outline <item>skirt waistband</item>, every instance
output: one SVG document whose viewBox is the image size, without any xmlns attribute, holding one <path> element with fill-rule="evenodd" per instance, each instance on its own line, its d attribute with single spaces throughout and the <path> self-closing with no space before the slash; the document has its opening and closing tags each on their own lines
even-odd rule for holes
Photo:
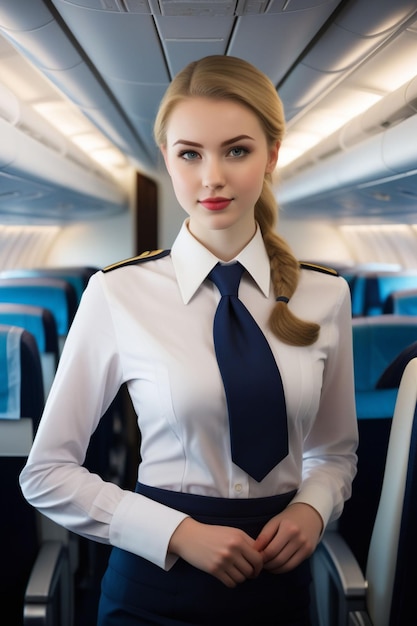
<svg viewBox="0 0 417 626">
<path fill-rule="evenodd" d="M 296 490 L 275 496 L 267 497 L 243 499 L 233 499 L 198 495 L 179 492 L 149 486 L 139 482 L 136 485 L 135 492 L 167 506 L 174 508 L 192 516 L 206 516 L 234 518 L 241 519 L 247 517 L 266 517 L 276 515 L 286 508 L 296 494 Z"/>
</svg>

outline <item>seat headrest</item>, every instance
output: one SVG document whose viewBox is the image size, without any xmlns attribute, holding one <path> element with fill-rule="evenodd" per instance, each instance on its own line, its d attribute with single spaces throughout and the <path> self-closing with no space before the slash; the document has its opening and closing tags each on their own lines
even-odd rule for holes
<svg viewBox="0 0 417 626">
<path fill-rule="evenodd" d="M 21 410 L 21 375 L 20 348 L 21 338 L 24 331 L 21 327 L 0 325 L 0 417 L 2 419 L 19 419 Z"/>
</svg>

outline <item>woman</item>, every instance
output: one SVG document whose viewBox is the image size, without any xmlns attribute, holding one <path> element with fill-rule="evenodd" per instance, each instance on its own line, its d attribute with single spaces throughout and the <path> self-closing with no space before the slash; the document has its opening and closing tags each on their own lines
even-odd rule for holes
<svg viewBox="0 0 417 626">
<path fill-rule="evenodd" d="M 116 264 L 92 277 L 70 332 L 34 445 L 20 480 L 24 494 L 33 505 L 59 523 L 82 535 L 114 546 L 103 582 L 98 622 L 100 626 L 148 624 L 309 625 L 309 560 L 327 523 L 340 516 L 356 470 L 357 431 L 354 403 L 349 292 L 345 281 L 329 272 L 304 270 L 275 230 L 276 205 L 270 184 L 284 130 L 282 105 L 270 80 L 245 60 L 215 55 L 190 64 L 176 76 L 161 103 L 155 125 L 155 138 L 161 150 L 179 202 L 188 215 L 171 250 Z M 213 344 L 213 319 L 221 296 L 211 273 L 216 266 L 237 264 L 244 267 L 238 294 L 267 338 L 282 385 L 286 427 L 284 456 L 265 475 L 257 479 L 232 460 L 226 393 Z M 137 493 L 129 493 L 81 468 L 90 435 L 123 382 L 128 385 L 142 437 Z"/>
</svg>

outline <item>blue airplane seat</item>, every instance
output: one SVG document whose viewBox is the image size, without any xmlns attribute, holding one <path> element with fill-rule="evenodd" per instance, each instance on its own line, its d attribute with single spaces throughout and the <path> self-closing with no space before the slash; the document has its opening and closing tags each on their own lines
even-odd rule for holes
<svg viewBox="0 0 417 626">
<path fill-rule="evenodd" d="M 64 341 L 77 309 L 78 304 L 77 297 L 74 287 L 66 281 L 59 279 L 37 277 L 17 278 L 8 278 L 2 277 L 0 280 L 0 302 L 33 305 L 49 309 L 54 316 L 56 323 L 60 344 L 59 349 L 61 350 Z"/>
<path fill-rule="evenodd" d="M 91 266 L 66 266 L 58 267 L 54 266 L 52 267 L 26 268 L 17 268 L 0 272 L 0 278 L 49 278 L 63 280 L 72 285 L 75 290 L 78 304 L 90 278 L 99 269 Z"/>
<path fill-rule="evenodd" d="M 402 289 L 392 292 L 388 297 L 385 303 L 384 309 L 384 313 L 391 314 L 410 315 L 417 316 L 417 288 L 413 289 Z"/>
<path fill-rule="evenodd" d="M 386 310 L 386 303 L 390 295 L 394 292 L 399 290 L 417 288 L 417 273 L 410 271 L 366 271 L 357 273 L 352 284 L 352 312 L 354 316 L 361 316 L 382 315 Z"/>
<path fill-rule="evenodd" d="M 44 405 L 43 377 L 39 350 L 34 336 L 22 328 L 16 326 L 0 325 L 0 419 L 17 419 L 24 416 L 31 417 L 33 424 L 33 432 L 36 432 L 40 420 Z"/>
<path fill-rule="evenodd" d="M 50 310 L 42 307 L 31 305 L 8 303 L 0 303 L 0 324 L 19 326 L 23 327 L 35 337 L 40 353 L 51 353 L 58 357 L 58 337 L 55 319 Z"/>
<path fill-rule="evenodd" d="M 358 455 L 358 471 L 352 486 L 352 495 L 345 505 L 344 511 L 338 523 L 341 534 L 348 543 L 360 565 L 364 568 L 367 558 L 370 538 L 378 504 L 383 478 L 386 454 L 399 383 L 400 373 L 398 366 L 400 351 L 404 350 L 401 358 L 403 365 L 408 351 L 407 363 L 413 353 L 409 347 L 417 341 L 417 319 L 407 316 L 381 315 L 353 319 L 353 343 L 356 405 L 358 421 L 359 438 Z M 394 377 L 397 384 L 391 384 Z"/>
<path fill-rule="evenodd" d="M 417 524 L 417 357 L 408 362 L 401 377 L 389 439 L 382 485 L 375 521 L 372 530 L 369 550 L 365 565 L 359 564 L 337 528 L 333 527 L 327 530 L 312 558 L 312 569 L 320 626 L 404 626 L 416 622 L 415 593 L 415 565 L 417 557 L 417 535 L 415 531 Z M 361 519 L 359 511 L 359 533 Z"/>
<path fill-rule="evenodd" d="M 352 322 L 354 369 L 356 404 L 358 419 L 364 419 L 376 417 L 392 417 L 396 396 L 396 390 L 381 387 L 377 388 L 378 380 L 383 372 L 398 354 L 402 350 L 417 340 L 417 317 L 396 315 L 381 315 L 377 316 L 365 316 L 354 318 Z"/>
<path fill-rule="evenodd" d="M 7 303 L 0 303 L 0 324 L 12 325 L 22 327 L 33 335 L 36 341 L 40 354 L 43 376 L 45 398 L 47 397 L 55 375 L 59 357 L 59 349 L 58 334 L 55 319 L 50 310 L 45 308 L 31 305 Z"/>
<path fill-rule="evenodd" d="M 398 389 L 405 368 L 410 360 L 417 357 L 417 342 L 416 340 L 402 350 L 398 354 L 382 373 L 377 382 L 376 387 L 378 389 Z"/>
<path fill-rule="evenodd" d="M 44 397 L 40 357 L 35 337 L 21 327 L 0 325 L 0 500 L 2 504 L 2 513 L 0 517 L 0 551 L 1 555 L 0 580 L 0 604 L 2 614 L 11 626 L 35 626 L 39 624 L 53 624 L 59 626 L 70 626 L 71 608 L 71 581 L 67 549 L 61 541 L 43 540 L 39 522 L 40 515 L 24 499 L 20 490 L 18 478 L 27 458 L 41 415 Z M 59 606 L 60 616 L 55 613 Z"/>
</svg>

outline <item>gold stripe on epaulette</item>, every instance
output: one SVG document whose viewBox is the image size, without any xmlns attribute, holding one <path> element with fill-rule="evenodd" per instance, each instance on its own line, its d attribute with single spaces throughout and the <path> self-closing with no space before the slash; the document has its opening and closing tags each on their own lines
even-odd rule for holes
<svg viewBox="0 0 417 626">
<path fill-rule="evenodd" d="M 152 250 L 146 251 L 137 256 L 122 260 L 109 265 L 102 269 L 103 272 L 107 272 L 124 266 L 133 264 L 142 260 L 143 259 L 149 259 L 158 255 L 159 255 L 165 251 L 162 248 L 157 250 Z"/>
<path fill-rule="evenodd" d="M 300 262 L 300 267 L 304 269 L 309 269 L 335 276 L 339 276 L 339 275 L 338 271 L 333 268 L 313 263 L 307 262 Z"/>
<path fill-rule="evenodd" d="M 141 259 L 142 258 L 155 256 L 163 252 L 165 250 L 161 249 L 157 249 L 159 250 L 149 250 L 142 253 L 137 257 L 137 259 Z"/>
</svg>

